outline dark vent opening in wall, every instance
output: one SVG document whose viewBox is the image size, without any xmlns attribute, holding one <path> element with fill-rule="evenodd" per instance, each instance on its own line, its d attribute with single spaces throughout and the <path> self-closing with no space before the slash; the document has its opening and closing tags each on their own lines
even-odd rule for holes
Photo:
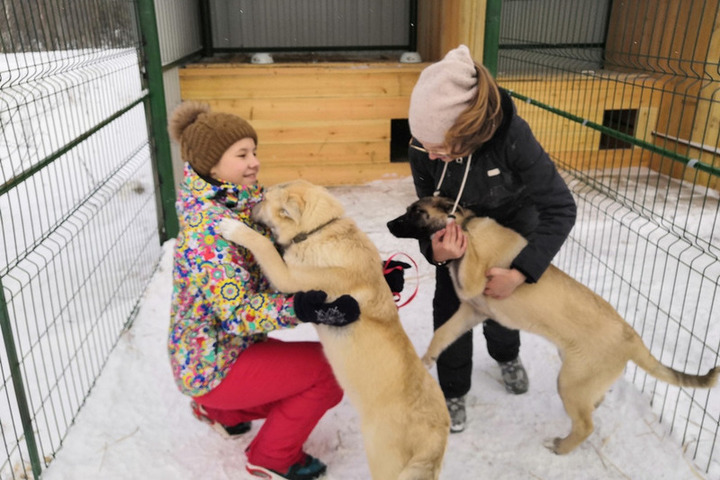
<svg viewBox="0 0 720 480">
<path fill-rule="evenodd" d="M 407 119 L 391 119 L 391 126 L 390 159 L 392 163 L 403 162 L 408 162 L 408 146 L 410 138 L 410 131 L 409 124 Z"/>
<path fill-rule="evenodd" d="M 637 116 L 637 109 L 619 109 L 617 110 L 608 110 L 604 111 L 603 120 L 603 126 L 617 131 L 630 136 L 634 136 L 635 132 Z M 602 133 L 600 139 L 599 150 L 614 149 L 628 149 L 633 147 L 631 143 L 606 134 Z"/>
</svg>

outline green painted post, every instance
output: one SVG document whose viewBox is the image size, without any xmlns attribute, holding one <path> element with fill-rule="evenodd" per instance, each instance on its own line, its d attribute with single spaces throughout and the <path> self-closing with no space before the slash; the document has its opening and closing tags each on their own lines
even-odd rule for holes
<svg viewBox="0 0 720 480">
<path fill-rule="evenodd" d="M 22 376 L 18 354 L 13 330 L 10 324 L 10 317 L 7 308 L 7 304 L 1 280 L 0 283 L 0 329 L 2 335 L 9 366 L 15 396 L 23 430 L 26 447 L 33 474 L 34 479 L 37 480 L 41 479 L 42 468 L 39 455 L 32 423 L 32 418 Z"/>
<path fill-rule="evenodd" d="M 146 115 L 148 119 L 149 139 L 153 161 L 153 167 L 160 193 L 160 197 L 158 201 L 158 209 L 160 236 L 161 243 L 170 238 L 174 238 L 179 230 L 179 226 L 175 208 L 176 195 L 175 191 L 169 135 L 167 131 L 167 118 L 162 67 L 155 11 L 154 0 L 137 0 L 140 29 L 142 40 L 143 81 L 150 94 L 146 103 Z"/>
<path fill-rule="evenodd" d="M 210 0 L 200 0 L 199 12 L 201 29 L 202 47 L 202 55 L 205 57 L 212 57 L 214 48 L 213 43 Z"/>
<path fill-rule="evenodd" d="M 487 0 L 486 11 L 486 20 L 484 40 L 483 65 L 487 68 L 493 76 L 497 75 L 498 54 L 499 48 L 500 23 L 502 0 Z"/>
</svg>

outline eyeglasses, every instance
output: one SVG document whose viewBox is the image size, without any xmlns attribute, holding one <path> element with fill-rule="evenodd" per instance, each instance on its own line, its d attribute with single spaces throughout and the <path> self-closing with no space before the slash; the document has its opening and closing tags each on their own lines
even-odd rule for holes
<svg viewBox="0 0 720 480">
<path fill-rule="evenodd" d="M 411 138 L 409 142 L 409 147 L 416 150 L 424 153 L 430 155 L 436 156 L 437 157 L 450 158 L 454 157 L 451 154 L 444 152 L 432 150 L 428 150 L 419 145 L 412 142 L 417 141 L 415 138 Z"/>
</svg>

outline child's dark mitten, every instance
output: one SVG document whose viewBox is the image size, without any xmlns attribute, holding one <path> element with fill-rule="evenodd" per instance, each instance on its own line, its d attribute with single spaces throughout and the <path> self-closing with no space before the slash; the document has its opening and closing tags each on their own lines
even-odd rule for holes
<svg viewBox="0 0 720 480">
<path fill-rule="evenodd" d="M 334 301 L 329 303 L 325 303 L 327 295 L 324 291 L 314 290 L 304 292 L 299 292 L 294 295 L 294 306 L 297 318 L 301 321 L 304 322 L 334 326 L 345 326 L 358 320 L 360 313 L 360 307 L 356 300 L 350 295 L 342 295 Z"/>
</svg>

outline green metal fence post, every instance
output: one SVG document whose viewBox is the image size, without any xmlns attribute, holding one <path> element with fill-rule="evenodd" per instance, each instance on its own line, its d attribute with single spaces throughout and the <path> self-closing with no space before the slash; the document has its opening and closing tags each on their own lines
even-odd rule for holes
<svg viewBox="0 0 720 480">
<path fill-rule="evenodd" d="M 211 13 L 210 0 L 200 0 L 199 10 L 202 44 L 202 55 L 205 57 L 212 57 L 214 48 L 213 41 L 211 17 Z"/>
<path fill-rule="evenodd" d="M 486 11 L 486 20 L 484 40 L 483 65 L 487 68 L 493 76 L 497 75 L 500 27 L 502 0 L 487 0 Z"/>
<path fill-rule="evenodd" d="M 146 111 L 148 118 L 149 139 L 153 160 L 153 167 L 160 190 L 160 198 L 158 204 L 160 219 L 160 241 L 162 242 L 177 235 L 179 228 L 178 220 L 175 210 L 175 191 L 169 135 L 167 131 L 167 118 L 162 66 L 155 10 L 154 0 L 137 0 L 140 27 L 143 49 L 142 55 L 144 72 L 143 79 L 149 92 L 149 99 L 146 103 Z"/>
<path fill-rule="evenodd" d="M 1 278 L 0 279 L 0 329 L 2 335 L 6 353 L 8 359 L 10 372 L 26 444 L 34 479 L 39 480 L 42 472 L 42 467 L 33 429 L 32 418 L 30 411 L 20 368 L 20 363 L 17 351 L 13 330 L 10 324 L 10 317 L 7 309 L 7 305 Z"/>
</svg>

